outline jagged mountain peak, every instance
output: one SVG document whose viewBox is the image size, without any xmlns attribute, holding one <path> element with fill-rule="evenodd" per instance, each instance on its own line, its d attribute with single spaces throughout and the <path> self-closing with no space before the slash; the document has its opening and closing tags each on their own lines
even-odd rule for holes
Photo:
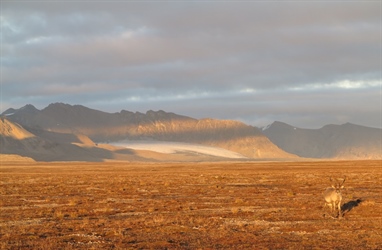
<svg viewBox="0 0 382 250">
<path fill-rule="evenodd" d="M 20 110 L 34 111 L 38 111 L 38 109 L 34 106 L 32 104 L 28 104 L 19 109 Z"/>
<path fill-rule="evenodd" d="M 148 110 L 145 114 L 149 119 L 160 120 L 164 120 L 181 119 L 194 119 L 189 117 L 180 115 L 170 112 L 168 112 L 161 110 L 156 111 L 152 110 Z"/>
<path fill-rule="evenodd" d="M 282 131 L 286 130 L 289 131 L 293 131 L 298 129 L 300 129 L 289 124 L 280 121 L 276 121 L 266 126 L 261 129 L 263 132 L 272 131 Z"/>
<path fill-rule="evenodd" d="M 57 103 L 52 103 L 48 105 L 45 109 L 49 108 L 60 107 L 70 107 L 74 106 L 66 103 L 59 102 L 55 102 Z"/>
<path fill-rule="evenodd" d="M 13 115 L 17 110 L 13 108 L 10 108 L 6 110 L 0 115 L 2 116 L 6 116 Z"/>
<path fill-rule="evenodd" d="M 64 103 L 56 102 L 58 103 L 53 103 L 48 105 L 47 107 L 42 110 L 43 112 L 52 111 L 64 110 L 71 111 L 92 111 L 103 112 L 101 111 L 100 111 L 86 107 L 82 105 L 77 105 L 79 104 L 73 105 Z"/>
<path fill-rule="evenodd" d="M 34 114 L 40 111 L 37 108 L 31 104 L 28 104 L 18 109 L 10 108 L 4 111 L 1 115 L 2 116 L 8 116 L 21 113 L 27 113 Z"/>
</svg>

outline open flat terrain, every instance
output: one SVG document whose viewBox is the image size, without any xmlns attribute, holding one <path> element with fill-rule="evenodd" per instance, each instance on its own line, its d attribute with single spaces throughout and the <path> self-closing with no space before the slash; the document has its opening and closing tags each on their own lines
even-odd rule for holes
<svg viewBox="0 0 382 250">
<path fill-rule="evenodd" d="M 263 162 L 211 163 L 152 163 L 45 163 L 17 161 L 13 162 L 2 161 L 0 167 L 0 249 L 382 249 L 382 161 Z M 343 206 L 344 218 L 332 219 L 323 207 L 322 191 L 330 185 L 329 177 L 341 178 L 346 175 Z"/>
</svg>

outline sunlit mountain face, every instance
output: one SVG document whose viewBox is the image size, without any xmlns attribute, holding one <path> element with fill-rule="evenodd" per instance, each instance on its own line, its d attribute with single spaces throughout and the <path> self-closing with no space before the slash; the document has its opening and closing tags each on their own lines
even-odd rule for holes
<svg viewBox="0 0 382 250">
<path fill-rule="evenodd" d="M 244 160 L 257 159 L 290 159 L 305 158 L 368 159 L 381 159 L 381 129 L 367 127 L 348 123 L 341 125 L 327 125 L 319 129 L 307 129 L 295 127 L 281 122 L 275 122 L 261 129 L 251 126 L 239 121 L 229 120 L 220 120 L 208 118 L 199 119 L 162 111 L 132 112 L 124 110 L 116 113 L 109 113 L 88 108 L 81 105 L 72 105 L 60 103 L 54 103 L 40 110 L 30 104 L 18 109 L 9 109 L 1 115 L 4 122 L 3 128 L 8 127 L 12 124 L 12 129 L 3 129 L 2 139 L 9 144 L 5 151 L 12 153 L 12 147 L 16 150 L 18 143 L 25 156 L 38 155 L 39 146 L 43 152 L 39 157 L 46 155 L 50 159 L 56 159 L 58 154 L 60 159 L 70 158 L 71 152 L 76 152 L 74 159 L 81 159 L 81 151 L 86 156 L 84 160 L 95 158 L 99 160 L 116 158 L 123 159 L 129 158 L 134 150 L 147 151 L 170 155 L 180 154 L 187 155 L 188 159 L 201 155 L 219 158 L 227 158 Z M 26 135 L 21 139 L 20 134 Z"/>
</svg>

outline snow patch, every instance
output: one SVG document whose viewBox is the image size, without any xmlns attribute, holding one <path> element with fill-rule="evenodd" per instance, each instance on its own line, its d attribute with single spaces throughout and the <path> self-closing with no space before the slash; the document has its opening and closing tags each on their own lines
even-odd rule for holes
<svg viewBox="0 0 382 250">
<path fill-rule="evenodd" d="M 208 155 L 220 157 L 239 159 L 240 158 L 248 158 L 235 152 L 220 148 L 216 147 L 199 145 L 200 144 L 194 144 L 178 142 L 153 141 L 134 141 L 126 140 L 122 141 L 110 143 L 111 145 L 139 150 L 147 150 L 161 153 L 172 154 L 179 152 L 190 152 Z"/>
<path fill-rule="evenodd" d="M 269 125 L 262 127 L 261 130 L 264 131 L 270 128 L 272 124 L 269 124 Z"/>
</svg>

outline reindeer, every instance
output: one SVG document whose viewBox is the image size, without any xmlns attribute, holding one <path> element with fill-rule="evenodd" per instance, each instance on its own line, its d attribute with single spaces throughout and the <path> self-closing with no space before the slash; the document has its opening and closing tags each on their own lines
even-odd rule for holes
<svg viewBox="0 0 382 250">
<path fill-rule="evenodd" d="M 324 209 L 327 205 L 331 208 L 331 212 L 332 214 L 338 210 L 338 215 L 337 217 L 341 218 L 342 216 L 341 205 L 342 197 L 341 190 L 344 186 L 343 185 L 346 179 L 346 175 L 341 183 L 337 180 L 333 181 L 332 177 L 330 179 L 332 186 L 326 189 L 323 194 L 325 201 Z"/>
</svg>

